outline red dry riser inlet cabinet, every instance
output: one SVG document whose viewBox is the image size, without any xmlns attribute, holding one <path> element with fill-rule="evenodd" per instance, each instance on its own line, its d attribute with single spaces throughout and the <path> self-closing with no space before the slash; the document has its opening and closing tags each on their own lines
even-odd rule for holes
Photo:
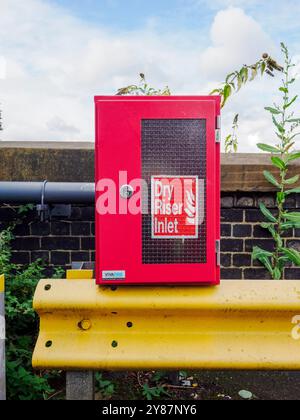
<svg viewBox="0 0 300 420">
<path fill-rule="evenodd" d="M 151 97 L 133 96 L 102 96 L 95 98 L 96 114 L 96 273 L 97 283 L 103 285 L 184 285 L 217 285 L 220 280 L 220 263 L 219 259 L 220 235 L 220 96 L 155 96 Z"/>
</svg>

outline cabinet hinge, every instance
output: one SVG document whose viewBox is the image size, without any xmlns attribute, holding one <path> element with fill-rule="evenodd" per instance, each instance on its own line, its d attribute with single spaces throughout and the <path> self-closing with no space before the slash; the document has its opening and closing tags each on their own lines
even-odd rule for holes
<svg viewBox="0 0 300 420">
<path fill-rule="evenodd" d="M 219 114 L 216 118 L 216 135 L 215 133 L 216 142 L 219 143 L 221 142 L 221 117 Z"/>
<path fill-rule="evenodd" d="M 221 245 L 220 240 L 216 240 L 216 262 L 217 266 L 221 267 Z"/>
</svg>

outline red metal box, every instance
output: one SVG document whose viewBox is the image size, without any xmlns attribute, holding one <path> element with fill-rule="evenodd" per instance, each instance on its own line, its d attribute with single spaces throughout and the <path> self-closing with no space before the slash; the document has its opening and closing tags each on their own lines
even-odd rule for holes
<svg viewBox="0 0 300 420">
<path fill-rule="evenodd" d="M 220 276 L 219 257 L 220 235 L 220 97 L 211 96 L 129 97 L 95 97 L 96 111 L 96 276 L 98 284 L 114 285 L 189 284 L 218 284 Z"/>
</svg>

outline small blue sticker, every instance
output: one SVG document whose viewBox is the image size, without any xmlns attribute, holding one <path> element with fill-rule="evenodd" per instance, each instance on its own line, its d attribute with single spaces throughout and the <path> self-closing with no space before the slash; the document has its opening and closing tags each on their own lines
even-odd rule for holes
<svg viewBox="0 0 300 420">
<path fill-rule="evenodd" d="M 109 271 L 102 271 L 102 279 L 105 280 L 124 280 L 126 277 L 126 272 L 122 270 L 117 271 L 113 270 Z"/>
</svg>

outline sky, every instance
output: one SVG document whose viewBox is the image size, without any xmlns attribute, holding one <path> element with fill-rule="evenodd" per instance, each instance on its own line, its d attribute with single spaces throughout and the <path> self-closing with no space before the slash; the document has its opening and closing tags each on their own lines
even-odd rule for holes
<svg viewBox="0 0 300 420">
<path fill-rule="evenodd" d="M 300 73 L 300 0 L 271 1 L 258 0 L 110 0 L 0 0 L 0 105 L 3 112 L 3 131 L 0 135 L 1 141 L 94 141 L 94 129 L 93 96 L 103 94 L 114 94 L 118 88 L 137 82 L 139 73 L 144 72 L 150 84 L 156 87 L 169 86 L 173 94 L 207 94 L 221 83 L 227 74 L 243 65 L 255 63 L 265 51 L 281 62 L 280 42 L 284 41 L 288 46 Z M 252 82 L 230 100 L 223 112 L 223 138 L 230 132 L 232 119 L 236 113 L 240 113 L 239 152 L 256 152 L 256 142 L 275 142 L 271 120 L 263 109 L 279 99 L 280 77 L 273 79 L 265 77 Z M 295 85 L 296 94 L 300 89 L 300 78 Z"/>
</svg>

